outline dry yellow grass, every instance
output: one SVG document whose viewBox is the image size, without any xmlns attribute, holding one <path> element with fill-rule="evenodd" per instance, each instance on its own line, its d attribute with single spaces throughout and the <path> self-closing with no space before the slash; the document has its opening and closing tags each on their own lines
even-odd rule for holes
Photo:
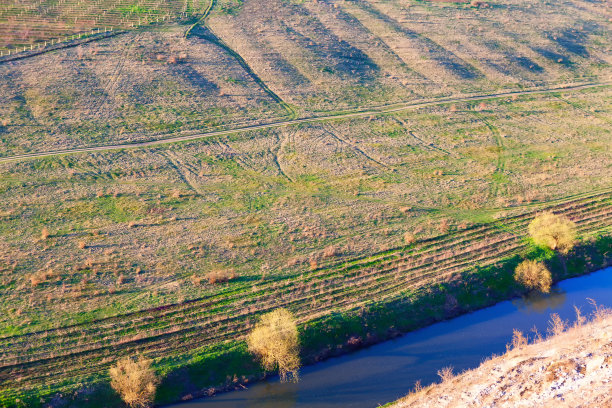
<svg viewBox="0 0 612 408">
<path fill-rule="evenodd" d="M 220 283 L 225 282 L 232 280 L 236 278 L 236 272 L 232 269 L 218 269 L 210 272 L 206 274 L 206 278 L 210 284 Z"/>
<path fill-rule="evenodd" d="M 404 233 L 404 242 L 406 245 L 410 245 L 416 242 L 416 238 L 414 234 L 408 231 Z"/>
<path fill-rule="evenodd" d="M 45 282 L 55 275 L 52 269 L 47 269 L 49 270 L 42 270 L 35 273 L 30 276 L 29 279 L 32 286 L 32 287 L 36 287 L 41 284 Z"/>
<path fill-rule="evenodd" d="M 610 388 L 612 380 L 612 310 L 598 307 L 588 323 L 579 313 L 575 324 L 568 328 L 566 323 L 552 317 L 548 339 L 536 338 L 535 343 L 529 345 L 522 333 L 515 331 L 513 341 L 504 355 L 487 360 L 479 367 L 451 378 L 445 374 L 446 381 L 422 388 L 419 383 L 414 392 L 393 404 L 392 408 L 425 407 L 439 408 L 452 407 L 580 407 L 612 407 Z"/>
</svg>

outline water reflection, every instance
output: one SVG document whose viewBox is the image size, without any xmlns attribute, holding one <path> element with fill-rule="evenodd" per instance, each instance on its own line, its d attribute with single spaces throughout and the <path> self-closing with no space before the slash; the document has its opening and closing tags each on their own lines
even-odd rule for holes
<svg viewBox="0 0 612 408">
<path fill-rule="evenodd" d="M 288 383 L 280 385 L 275 383 L 265 383 L 264 387 L 256 388 L 253 400 L 249 407 L 256 408 L 291 408 L 295 406 L 297 399 L 298 384 L 292 383 Z"/>
<path fill-rule="evenodd" d="M 550 293 L 546 294 L 534 291 L 529 293 L 518 299 L 511 300 L 513 305 L 522 312 L 527 314 L 534 313 L 542 313 L 548 310 L 554 310 L 565 304 L 567 300 L 567 295 L 565 291 L 559 287 L 556 286 L 551 288 Z"/>
</svg>

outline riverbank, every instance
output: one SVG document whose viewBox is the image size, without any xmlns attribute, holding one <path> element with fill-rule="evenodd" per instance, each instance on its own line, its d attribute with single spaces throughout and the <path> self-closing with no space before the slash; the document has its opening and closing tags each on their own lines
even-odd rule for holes
<svg viewBox="0 0 612 408">
<path fill-rule="evenodd" d="M 517 335 L 510 350 L 504 355 L 491 358 L 475 369 L 464 372 L 454 377 L 449 373 L 441 382 L 415 391 L 389 407 L 392 408 L 433 407 L 441 408 L 454 406 L 471 407 L 540 407 L 544 406 L 565 407 L 608 407 L 612 405 L 610 386 L 612 382 L 612 310 L 599 308 L 590 322 L 585 323 L 578 319 L 575 325 L 563 331 L 563 322 L 551 322 L 550 329 L 558 333 L 525 346 Z"/>
<path fill-rule="evenodd" d="M 219 394 L 211 398 L 204 398 L 171 406 L 168 408 L 267 408 L 271 407 L 298 408 L 373 408 L 390 401 L 395 401 L 406 395 L 407 387 L 419 381 L 424 386 L 439 382 L 438 370 L 451 365 L 455 373 L 477 368 L 485 359 L 506 353 L 506 347 L 516 329 L 532 336 L 534 326 L 541 333 L 546 334 L 551 314 L 555 313 L 572 326 L 576 316 L 574 306 L 580 307 L 583 315 L 588 316 L 595 310 L 588 299 L 596 299 L 599 303 L 612 308 L 612 267 L 585 275 L 565 280 L 554 285 L 549 294 L 531 293 L 470 313 L 430 325 L 393 339 L 303 368 L 298 383 L 283 384 L 275 377 L 256 383 L 246 385 L 246 389 Z"/>
<path fill-rule="evenodd" d="M 522 295 L 526 292 L 513 281 L 512 274 L 521 257 L 515 256 L 488 267 L 477 268 L 449 282 L 411 295 L 407 301 L 373 303 L 365 312 L 332 316 L 301 327 L 302 351 L 304 362 L 308 365 L 367 347 L 438 322 L 493 305 L 502 301 Z M 197 391 L 185 392 L 185 388 L 192 385 L 198 370 L 208 367 L 207 374 L 215 371 L 209 367 L 215 367 L 222 372 L 239 368 L 239 361 L 252 361 L 243 345 L 237 344 L 233 350 L 215 354 L 214 358 L 201 360 L 193 366 L 193 375 L 187 370 L 169 375 L 160 388 L 157 398 L 164 399 L 183 391 L 182 400 L 215 395 L 220 392 L 243 389 L 251 386 L 254 381 L 264 379 L 265 375 L 260 371 L 249 373 L 244 372 L 228 376 L 226 382 L 216 387 L 208 387 Z M 553 277 L 555 282 L 582 275 L 611 265 L 612 238 L 601 236 L 576 247 L 568 261 L 568 270 L 564 273 L 557 257 L 534 248 L 526 252 L 524 256 L 543 259 L 554 272 Z"/>
<path fill-rule="evenodd" d="M 612 240 L 607 234 L 603 233 L 578 245 L 567 260 L 567 272 L 564 272 L 556 255 L 529 246 L 521 252 L 486 266 L 478 266 L 478 261 L 471 261 L 471 267 L 447 280 L 421 287 L 417 290 L 402 292 L 400 296 L 385 301 L 371 302 L 358 309 L 349 312 L 332 314 L 304 324 L 300 328 L 303 362 L 309 364 L 356 350 L 467 312 L 483 308 L 524 293 L 524 289 L 517 285 L 512 277 L 513 270 L 523 257 L 542 259 L 554 273 L 553 280 L 557 281 L 591 272 L 612 264 Z M 212 395 L 218 392 L 241 388 L 266 376 L 241 341 L 232 341 L 197 350 L 188 360 L 167 358 L 156 361 L 157 371 L 163 379 L 157 394 L 156 404 L 161 405 Z M 105 381 L 98 381 L 94 387 L 84 387 L 68 396 L 59 396 L 53 399 L 53 407 L 76 406 L 100 407 L 108 405 L 109 401 L 118 406 L 120 401 Z"/>
</svg>

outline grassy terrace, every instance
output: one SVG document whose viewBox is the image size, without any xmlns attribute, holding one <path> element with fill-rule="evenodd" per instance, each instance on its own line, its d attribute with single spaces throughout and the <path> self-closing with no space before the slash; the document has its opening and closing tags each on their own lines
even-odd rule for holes
<svg viewBox="0 0 612 408">
<path fill-rule="evenodd" d="M 528 249 L 524 227 L 538 209 L 551 208 L 576 220 L 584 237 L 609 234 L 612 214 L 606 122 L 610 108 L 603 103 L 609 90 L 605 87 L 572 93 L 488 100 L 485 109 L 475 110 L 473 104 L 433 106 L 419 111 L 360 119 L 341 120 L 328 124 L 259 131 L 158 148 L 64 156 L 3 164 L 3 200 L 2 345 L 4 401 L 52 392 L 98 378 L 117 357 L 143 351 L 159 360 L 161 370 L 186 364 L 195 351 L 240 339 L 260 313 L 285 305 L 295 312 L 302 323 L 315 322 L 330 315 L 356 312 L 375 302 L 407 301 L 432 287 L 455 282 L 476 266 L 494 265 Z M 233 269 L 239 277 L 228 283 L 212 285 L 205 283 L 205 273 L 217 269 Z M 404 233 L 416 234 L 417 244 L 402 246 Z M 48 228 L 49 238 L 41 238 L 42 228 Z M 581 136 L 560 138 L 559 133 Z M 583 183 L 573 177 L 580 172 Z"/>
<path fill-rule="evenodd" d="M 3 359 L 3 399 L 6 404 L 17 398 L 28 400 L 28 393 L 42 394 L 73 389 L 74 385 L 96 380 L 117 357 L 143 352 L 159 359 L 160 370 L 187 365 L 198 352 L 222 344 L 234 345 L 251 326 L 256 315 L 283 306 L 294 310 L 300 321 L 314 323 L 326 316 L 368 313 L 371 307 L 388 303 L 398 307 L 398 302 L 408 305 L 433 292 L 444 294 L 449 286 L 460 285 L 464 295 L 474 299 L 482 289 L 466 282 L 465 273 L 502 262 L 525 250 L 524 230 L 532 215 L 528 213 L 446 235 L 409 246 L 391 250 L 365 258 L 259 282 L 256 286 L 237 284 L 221 293 L 184 302 L 52 330 L 38 331 L 25 336 L 12 336 L 2 339 Z M 576 221 L 583 236 L 609 235 L 612 216 L 612 192 L 606 192 L 565 201 L 551 207 L 557 212 L 566 214 Z M 511 274 L 497 275 L 497 281 L 487 283 L 495 289 L 512 284 Z M 599 260 L 592 259 L 592 268 L 602 261 L 598 255 Z M 247 360 L 238 370 L 243 370 L 251 364 Z M 350 333 L 336 334 L 338 338 L 349 337 Z M 455 302 L 464 300 L 449 294 Z M 602 250 L 609 252 L 609 241 Z"/>
<path fill-rule="evenodd" d="M 33 405 L 76 390 L 106 380 L 107 368 L 121 356 L 142 352 L 156 359 L 156 369 L 167 375 L 158 398 L 163 403 L 226 381 L 226 375 L 260 375 L 255 363 L 245 353 L 242 337 L 262 313 L 284 305 L 297 315 L 306 344 L 304 357 L 312 362 L 356 334 L 369 336 L 362 322 L 375 319 L 382 334 L 392 327 L 407 329 L 517 292 L 508 272 L 519 256 L 535 251 L 525 237 L 525 226 L 537 211 L 548 208 L 569 215 L 578 225 L 585 247 L 576 252 L 575 273 L 609 262 L 612 203 L 612 122 L 609 24 L 597 1 L 494 2 L 488 7 L 418 1 L 291 1 L 217 0 L 203 25 L 174 21 L 0 65 L 0 406 Z M 113 146 L 271 123 L 277 125 L 167 144 L 117 149 Z M 104 149 L 8 161 L 14 155 L 96 147 Z M 444 99 L 448 101 L 385 113 L 375 111 L 394 105 Z M 225 283 L 208 284 L 207 273 L 230 270 L 237 278 Z M 585 89 L 546 91 L 571 84 L 595 84 Z M 331 116 L 318 122 L 284 123 L 290 119 Z M 541 93 L 494 96 L 500 93 L 534 88 Z M 372 112 L 360 117 L 330 117 L 346 111 Z M 185 370 L 193 374 L 191 388 L 180 388 Z M 491 95 L 486 100 L 459 100 L 467 95 Z M 165 2 L 162 6 L 174 9 L 193 2 Z M 404 317 L 387 314 L 394 310 L 406 312 Z M 97 1 L 90 7 L 119 2 Z"/>
</svg>

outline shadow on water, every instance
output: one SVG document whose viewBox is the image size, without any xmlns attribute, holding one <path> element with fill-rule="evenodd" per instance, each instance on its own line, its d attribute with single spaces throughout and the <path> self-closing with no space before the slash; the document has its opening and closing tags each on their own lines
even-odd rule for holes
<svg viewBox="0 0 612 408">
<path fill-rule="evenodd" d="M 204 399 L 178 404 L 176 408 L 362 408 L 371 408 L 397 399 L 406 394 L 418 379 L 425 385 L 438 381 L 437 370 L 452 365 L 455 373 L 478 366 L 482 360 L 494 354 L 501 354 L 511 340 L 513 329 L 518 329 L 531 336 L 534 326 L 543 335 L 546 331 L 551 313 L 558 313 L 562 319 L 572 322 L 575 317 L 574 305 L 578 306 L 585 316 L 592 311 L 591 298 L 606 306 L 612 306 L 612 267 L 588 275 L 566 280 L 554 286 L 550 294 L 532 294 L 426 327 L 397 338 L 351 354 L 331 359 L 303 369 L 299 384 L 281 384 L 275 378 L 250 386 L 248 390 L 231 392 Z"/>
</svg>

